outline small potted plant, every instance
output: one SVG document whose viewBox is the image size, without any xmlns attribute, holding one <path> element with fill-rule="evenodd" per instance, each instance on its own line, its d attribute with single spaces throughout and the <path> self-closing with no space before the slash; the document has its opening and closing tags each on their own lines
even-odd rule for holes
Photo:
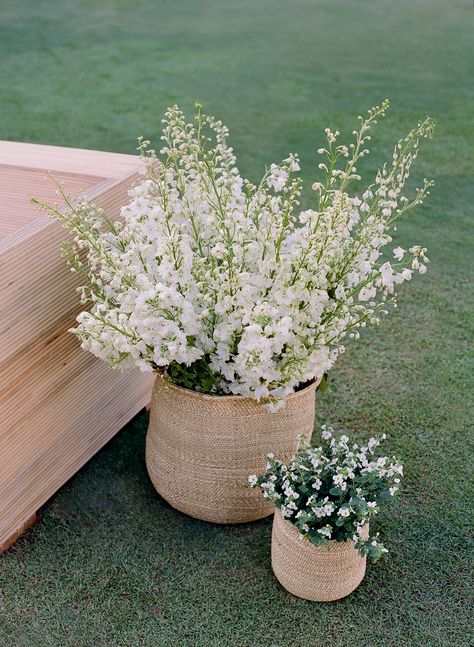
<svg viewBox="0 0 474 647">
<path fill-rule="evenodd" d="M 249 476 L 250 486 L 261 488 L 264 498 L 275 503 L 276 507 L 273 525 L 271 556 L 273 570 L 280 583 L 292 594 L 312 601 L 332 601 L 348 595 L 359 585 L 365 574 L 367 556 L 375 561 L 388 551 L 376 536 L 370 534 L 369 521 L 387 501 L 391 500 L 398 490 L 403 471 L 402 465 L 385 457 L 375 457 L 375 451 L 381 441 L 372 437 L 365 446 L 350 442 L 346 434 L 336 438 L 332 429 L 323 426 L 321 446 L 315 448 L 305 443 L 287 464 L 269 453 L 266 473 L 262 476 Z"/>
<path fill-rule="evenodd" d="M 349 146 L 338 144 L 339 133 L 326 129 L 326 145 L 320 149 L 323 181 L 312 184 L 315 194 L 309 208 L 300 211 L 302 188 L 297 155 L 292 154 L 279 164 L 271 164 L 257 185 L 240 176 L 233 150 L 227 143 L 228 129 L 198 107 L 194 123 L 188 123 L 179 107 L 169 108 L 164 119 L 160 157 L 142 139 L 139 148 L 145 162 L 144 176 L 121 211 L 121 220 L 114 222 L 102 210 L 85 201 L 69 201 L 66 209 L 48 207 L 51 214 L 70 230 L 72 238 L 66 249 L 71 267 L 84 278 L 83 302 L 89 306 L 78 316 L 75 332 L 83 347 L 115 368 L 137 367 L 156 374 L 146 446 L 146 464 L 155 489 L 174 507 L 197 518 L 224 523 L 246 522 L 272 514 L 272 504 L 247 487 L 247 474 L 264 470 L 266 453 L 273 451 L 286 460 L 295 452 L 298 435 L 310 436 L 313 430 L 316 386 L 344 351 L 347 340 L 356 339 L 364 326 L 379 323 L 400 284 L 426 271 L 426 249 L 416 244 L 407 250 L 391 245 L 394 222 L 424 200 L 432 183 L 426 180 L 409 200 L 402 193 L 421 140 L 432 135 L 433 121 L 427 117 L 396 144 L 391 161 L 381 168 L 370 185 L 359 186 L 358 164 L 367 154 L 371 128 L 389 107 L 387 100 L 363 116 Z"/>
</svg>

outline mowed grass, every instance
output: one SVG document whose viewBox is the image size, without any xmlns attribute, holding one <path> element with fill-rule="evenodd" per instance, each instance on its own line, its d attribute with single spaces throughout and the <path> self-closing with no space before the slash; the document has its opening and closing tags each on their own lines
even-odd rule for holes
<svg viewBox="0 0 474 647">
<path fill-rule="evenodd" d="M 350 137 L 357 113 L 388 96 L 394 107 L 371 144 L 379 150 L 361 168 L 368 176 L 389 153 L 394 140 L 427 113 L 438 121 L 436 139 L 427 143 L 415 169 L 416 180 L 432 176 L 437 183 L 429 202 L 398 227 L 395 244 L 426 244 L 431 260 L 428 274 L 403 287 L 399 306 L 381 326 L 350 347 L 331 375 L 330 388 L 318 396 L 317 419 L 365 436 L 386 431 L 388 452 L 396 452 L 405 464 L 406 476 L 401 497 L 375 521 L 391 554 L 369 570 L 363 584 L 352 596 L 332 604 L 313 604 L 286 594 L 273 577 L 269 560 L 271 520 L 240 526 L 222 527 L 193 520 L 174 511 L 155 494 L 145 471 L 143 446 L 148 417 L 143 412 L 45 506 L 37 524 L 0 559 L 0 646 L 5 647 L 351 647 L 467 647 L 474 643 L 469 614 L 472 609 L 472 490 L 473 412 L 473 205 L 474 93 L 473 8 L 468 2 L 432 0 L 242 0 L 224 3 L 217 0 L 83 0 L 4 0 L 0 6 L 0 138 L 133 153 L 138 134 L 157 139 L 163 109 L 175 102 L 190 111 L 196 98 L 229 125 L 242 172 L 255 180 L 266 165 L 292 151 L 300 152 L 309 186 L 314 176 L 323 127 L 331 125 Z"/>
</svg>

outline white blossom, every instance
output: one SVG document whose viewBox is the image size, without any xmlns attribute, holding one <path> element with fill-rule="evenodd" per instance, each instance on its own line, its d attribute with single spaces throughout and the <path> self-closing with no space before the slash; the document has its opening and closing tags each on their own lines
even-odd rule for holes
<svg viewBox="0 0 474 647">
<path fill-rule="evenodd" d="M 266 473 L 258 478 L 257 482 L 251 477 L 253 486 L 258 485 L 266 498 L 271 499 L 290 523 L 294 524 L 301 534 L 315 544 L 320 544 L 333 539 L 340 541 L 353 540 L 361 553 L 377 560 L 386 550 L 377 535 L 367 538 L 365 531 L 368 523 L 387 499 L 387 495 L 394 496 L 398 490 L 403 468 L 396 460 L 385 456 L 377 457 L 373 455 L 386 435 L 369 439 L 365 445 L 350 443 L 348 435 L 336 435 L 331 427 L 322 425 L 324 437 L 321 446 L 313 447 L 307 443 L 301 444 L 296 454 L 286 463 L 273 457 L 269 460 Z"/>
<path fill-rule="evenodd" d="M 432 121 L 427 119 L 402 139 L 404 153 L 397 144 L 392 163 L 379 170 L 373 183 L 359 196 L 348 193 L 351 182 L 358 179 L 357 161 L 366 154 L 370 128 L 389 106 L 386 101 L 363 117 L 352 146 L 334 145 L 340 133 L 326 128 L 324 181 L 312 184 L 318 195 L 310 208 L 299 210 L 302 181 L 291 175 L 300 169 L 297 155 L 290 155 L 279 164 L 272 163 L 258 186 L 241 177 L 233 150 L 227 143 L 228 130 L 221 122 L 198 111 L 195 123 L 189 125 L 179 107 L 168 108 L 164 119 L 160 162 L 146 140 L 139 145 L 147 167 L 141 182 L 130 191 L 130 201 L 122 208 L 120 222 L 112 222 L 102 210 L 83 201 L 72 203 L 67 211 L 46 207 L 71 230 L 74 241 L 66 246 L 71 267 L 85 278 L 80 297 L 91 302 L 92 308 L 79 314 L 74 331 L 84 348 L 115 367 L 162 372 L 179 384 L 180 375 L 187 375 L 196 390 L 219 394 L 231 393 L 261 400 L 273 411 L 284 405 L 285 398 L 301 385 L 324 376 L 344 351 L 347 338 L 357 338 L 365 325 L 377 324 L 399 285 L 411 279 L 414 271 L 426 272 L 426 249 L 418 245 L 409 248 L 410 257 L 403 266 L 380 260 L 384 246 L 392 241 L 389 231 L 397 217 L 423 200 L 431 184 L 427 180 L 411 202 L 400 199 L 418 149 L 420 139 L 432 133 Z M 398 246 L 392 253 L 400 263 L 407 252 Z"/>
<path fill-rule="evenodd" d="M 348 517 L 350 515 L 351 511 L 349 507 L 340 507 L 338 511 L 338 515 L 339 517 L 344 518 Z"/>
</svg>

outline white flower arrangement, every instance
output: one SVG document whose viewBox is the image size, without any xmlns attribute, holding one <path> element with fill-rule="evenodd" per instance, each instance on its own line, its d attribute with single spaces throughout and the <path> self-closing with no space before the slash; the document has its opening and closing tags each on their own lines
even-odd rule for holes
<svg viewBox="0 0 474 647">
<path fill-rule="evenodd" d="M 364 447 L 350 441 L 345 434 L 336 439 L 332 428 L 323 426 L 321 447 L 303 445 L 292 459 L 286 464 L 269 454 L 264 476 L 251 475 L 248 483 L 253 487 L 260 487 L 265 498 L 272 500 L 281 511 L 282 515 L 298 529 L 300 533 L 315 545 L 325 544 L 328 540 L 345 541 L 352 540 L 361 554 L 375 561 L 388 551 L 379 540 L 377 535 L 364 538 L 363 529 L 372 517 L 378 513 L 379 509 L 397 493 L 403 473 L 403 467 L 393 458 L 391 463 L 387 457 L 375 457 L 374 453 L 381 440 L 372 437 Z"/>
<path fill-rule="evenodd" d="M 360 327 L 378 323 L 386 305 L 395 302 L 395 289 L 415 272 L 425 273 L 427 260 L 425 247 L 394 248 L 392 261 L 382 258 L 382 248 L 392 241 L 389 232 L 398 218 L 423 201 L 432 183 L 426 180 L 410 201 L 401 194 L 422 139 L 431 135 L 434 123 L 428 117 L 396 144 L 391 163 L 379 170 L 372 184 L 355 195 L 348 194 L 350 184 L 360 179 L 356 166 L 368 152 L 369 130 L 387 110 L 387 100 L 363 117 L 350 146 L 338 145 L 339 132 L 326 129 L 326 146 L 320 149 L 325 180 L 312 185 L 316 193 L 313 207 L 299 212 L 302 181 L 292 175 L 300 169 L 297 155 L 291 155 L 280 164 L 272 164 L 257 186 L 240 176 L 232 148 L 227 145 L 228 130 L 221 122 L 203 114 L 198 104 L 194 124 L 188 124 L 178 106 L 167 110 L 163 123 L 161 162 L 147 141 L 140 140 L 139 150 L 147 165 L 142 182 L 130 191 L 130 203 L 122 208 L 120 222 L 112 222 L 103 211 L 84 201 L 67 201 L 67 210 L 41 204 L 70 230 L 74 239 L 65 247 L 72 270 L 83 275 L 82 302 L 93 301 L 92 308 L 79 314 L 74 332 L 84 348 L 115 367 L 137 366 L 144 371 L 163 372 L 174 383 L 209 394 L 237 394 L 265 400 L 274 409 L 284 405 L 284 397 L 305 383 L 322 377 L 345 349 L 346 339 L 359 337 Z"/>
</svg>

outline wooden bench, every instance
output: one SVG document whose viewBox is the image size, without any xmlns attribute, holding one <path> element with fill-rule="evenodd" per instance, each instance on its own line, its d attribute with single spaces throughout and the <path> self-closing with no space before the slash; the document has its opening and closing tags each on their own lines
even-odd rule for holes
<svg viewBox="0 0 474 647">
<path fill-rule="evenodd" d="M 77 339 L 69 332 L 81 307 L 75 289 L 79 282 L 59 253 L 65 234 L 61 226 L 40 213 L 29 201 L 32 196 L 57 202 L 56 189 L 47 172 L 62 183 L 68 193 L 75 196 L 84 193 L 114 217 L 127 199 L 127 191 L 137 179 L 141 162 L 137 156 L 12 142 L 0 142 L 0 553 L 7 548 L 35 518 L 36 511 L 88 460 L 149 401 L 153 376 L 136 371 L 119 373 L 80 349 Z"/>
</svg>

